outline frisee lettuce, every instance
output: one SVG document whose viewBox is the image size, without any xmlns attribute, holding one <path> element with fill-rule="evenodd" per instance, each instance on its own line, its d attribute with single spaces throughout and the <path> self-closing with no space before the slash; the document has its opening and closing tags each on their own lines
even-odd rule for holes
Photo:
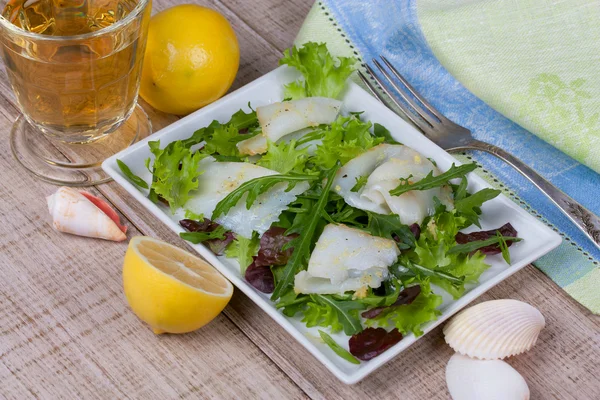
<svg viewBox="0 0 600 400">
<path fill-rule="evenodd" d="M 276 143 L 268 141 L 266 154 L 261 157 L 255 164 L 273 170 L 274 170 L 282 174 L 286 174 L 292 172 L 300 173 L 304 172 L 304 167 L 309 158 L 307 149 L 298 149 L 296 140 L 293 140 L 288 143 L 284 142 Z"/>
<path fill-rule="evenodd" d="M 198 177 L 202 172 L 197 170 L 200 160 L 206 156 L 197 152 L 193 154 L 189 148 L 184 145 L 182 141 L 175 141 L 166 146 L 164 149 L 160 149 L 160 141 L 149 141 L 150 150 L 155 157 L 152 167 L 153 176 L 153 180 L 151 188 L 153 192 L 168 201 L 172 213 L 184 205 L 190 197 L 190 192 L 198 188 Z"/>
<path fill-rule="evenodd" d="M 258 252 L 260 244 L 260 240 L 256 232 L 250 239 L 237 235 L 231 243 L 227 246 L 225 253 L 226 257 L 231 258 L 236 258 L 239 262 L 242 275 L 244 274 L 248 266 L 253 262 L 253 258 Z"/>
<path fill-rule="evenodd" d="M 404 336 L 410 332 L 418 336 L 423 335 L 422 325 L 437 318 L 442 313 L 437 309 L 442 303 L 442 297 L 432 293 L 428 279 L 420 280 L 421 292 L 411 304 L 406 305 L 392 306 L 385 309 L 375 318 L 366 320 L 366 326 L 374 326 L 387 327 L 391 326 L 396 327 Z"/>
<path fill-rule="evenodd" d="M 344 164 L 369 149 L 383 142 L 384 138 L 374 136 L 371 132 L 371 122 L 364 122 L 360 120 L 359 116 L 352 114 L 347 116 L 340 116 L 327 128 L 322 131 L 322 143 L 318 145 L 314 156 L 310 159 L 315 165 L 324 170 L 328 170 L 334 166 L 338 161 Z"/>
<path fill-rule="evenodd" d="M 332 56 L 324 43 L 307 42 L 300 49 L 295 46 L 284 51 L 283 56 L 279 61 L 279 65 L 287 65 L 296 69 L 303 75 L 303 81 L 297 81 L 285 86 L 284 97 L 288 99 L 297 99 L 307 97 L 324 97 L 337 98 L 344 88 L 348 77 L 355 71 L 355 65 L 357 60 L 353 57 L 337 57 L 337 61 Z"/>
<path fill-rule="evenodd" d="M 362 325 L 358 316 L 358 312 L 366 308 L 360 302 L 352 301 L 339 301 L 334 299 L 332 295 L 311 294 L 310 301 L 306 303 L 307 308 L 303 310 L 303 317 L 302 321 L 305 322 L 307 327 L 321 326 L 322 327 L 330 327 L 333 333 L 343 330 L 346 335 L 352 335 L 363 330 Z"/>
</svg>

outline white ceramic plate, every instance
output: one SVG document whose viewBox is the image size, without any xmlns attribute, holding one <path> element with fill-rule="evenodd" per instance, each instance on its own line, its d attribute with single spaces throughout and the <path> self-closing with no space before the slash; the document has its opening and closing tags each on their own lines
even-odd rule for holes
<svg viewBox="0 0 600 400">
<path fill-rule="evenodd" d="M 207 126 L 212 120 L 228 121 L 233 113 L 241 108 L 248 110 L 248 102 L 255 107 L 279 101 L 283 98 L 283 85 L 298 78 L 296 72 L 286 67 L 280 67 L 212 104 L 176 122 L 138 143 L 108 159 L 103 164 L 103 169 L 160 220 L 177 233 L 185 231 L 178 224 L 179 218 L 171 215 L 167 207 L 155 204 L 146 198 L 147 193 L 131 183 L 119 170 L 116 160 L 120 159 L 126 163 L 134 173 L 150 183 L 151 177 L 143 163 L 151 154 L 147 144 L 147 140 L 161 140 L 161 148 L 170 142 L 189 137 L 196 129 Z M 559 245 L 561 241 L 560 236 L 504 196 L 500 196 L 483 206 L 482 228 L 491 230 L 510 221 L 524 240 L 510 247 L 512 265 L 508 266 L 499 255 L 488 257 L 486 261 L 492 265 L 481 277 L 479 284 L 473 286 L 460 300 L 453 300 L 444 291 L 438 291 L 444 298 L 441 317 L 422 328 L 426 334 L 486 291 Z M 192 245 L 198 253 L 210 262 L 225 276 L 259 306 L 343 382 L 351 384 L 359 381 L 413 344 L 418 339 L 411 334 L 403 338 L 399 343 L 372 360 L 355 365 L 342 359 L 320 340 L 317 328 L 306 328 L 299 318 L 288 318 L 278 311 L 267 295 L 257 291 L 245 281 L 236 262 L 224 257 L 217 257 L 203 245 Z M 382 124 L 389 129 L 396 140 L 412 147 L 426 156 L 434 159 L 443 171 L 458 161 L 436 145 L 358 86 L 351 83 L 344 94 L 343 111 L 364 111 L 363 118 Z M 489 186 L 480 178 L 472 173 L 469 177 L 469 190 L 474 191 Z M 342 333 L 332 336 L 344 348 L 348 348 L 348 337 Z"/>
</svg>

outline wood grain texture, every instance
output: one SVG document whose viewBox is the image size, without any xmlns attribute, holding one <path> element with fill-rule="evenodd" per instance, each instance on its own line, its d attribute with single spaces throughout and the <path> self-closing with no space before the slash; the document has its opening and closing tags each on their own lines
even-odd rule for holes
<svg viewBox="0 0 600 400">
<path fill-rule="evenodd" d="M 5 97 L 0 97 L 0 136 L 4 139 L 0 147 L 0 169 L 2 176 L 0 187 L 0 274 L 0 398 L 14 399 L 35 398 L 141 398 L 145 399 L 188 398 L 305 398 L 304 393 L 255 345 L 225 315 L 221 315 L 202 330 L 188 335 L 155 335 L 129 310 L 122 291 L 121 266 L 127 243 L 116 243 L 73 236 L 54 231 L 51 226 L 45 199 L 56 187 L 37 181 L 18 167 L 8 151 L 8 131 L 17 113 Z M 141 233 L 129 223 L 128 237 Z"/>
<path fill-rule="evenodd" d="M 188 335 L 156 336 L 129 311 L 122 294 L 120 268 L 126 245 L 74 237 L 54 232 L 50 227 L 43 198 L 55 188 L 35 180 L 24 173 L 9 156 L 7 133 L 16 114 L 9 100 L 13 98 L 5 79 L 0 79 L 0 135 L 5 138 L 0 144 L 0 217 L 4 223 L 0 226 L 0 363 L 0 398 L 281 398 L 348 399 L 361 398 L 448 399 L 444 376 L 445 364 L 453 352 L 444 342 L 440 328 L 433 331 L 387 365 L 357 385 L 343 385 L 290 336 L 238 290 L 224 313 L 200 331 Z M 516 298 L 537 306 L 546 317 L 547 325 L 534 349 L 509 361 L 528 381 L 534 399 L 600 399 L 600 320 L 578 304 L 539 271 L 530 266 L 489 292 L 480 299 Z M 290 45 L 312 1 L 308 0 L 215 0 L 196 2 L 219 10 L 231 21 L 239 39 L 241 51 L 240 71 L 232 89 L 240 87 L 276 67 L 281 51 Z M 129 222 L 131 235 L 144 234 L 160 238 L 183 247 L 188 246 L 114 183 L 97 186 L 94 191 L 113 203 Z M 175 121 L 177 117 L 155 111 L 142 102 L 152 120 L 155 131 Z M 154 0 L 154 12 L 177 3 L 171 0 Z"/>
</svg>

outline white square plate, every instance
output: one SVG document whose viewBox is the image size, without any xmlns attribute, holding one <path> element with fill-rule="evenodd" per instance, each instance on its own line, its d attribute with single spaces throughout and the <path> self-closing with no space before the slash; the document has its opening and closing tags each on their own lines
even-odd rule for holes
<svg viewBox="0 0 600 400">
<path fill-rule="evenodd" d="M 151 156 L 147 142 L 151 140 L 161 140 L 161 148 L 173 141 L 187 138 L 196 130 L 209 124 L 213 120 L 228 121 L 233 113 L 241 108 L 248 111 L 248 101 L 253 108 L 279 101 L 283 98 L 283 85 L 298 78 L 297 72 L 285 67 L 280 67 L 217 101 L 161 130 L 150 137 L 126 149 L 105 161 L 102 166 L 106 172 L 160 220 L 177 233 L 183 232 L 176 217 L 171 215 L 167 207 L 154 204 L 146 197 L 147 193 L 128 181 L 118 167 L 116 160 L 121 159 L 139 176 L 148 182 L 152 179 L 144 164 L 144 160 Z M 437 292 L 445 297 L 441 308 L 442 316 L 422 328 L 426 334 L 489 289 L 559 245 L 561 241 L 560 236 L 502 195 L 484 204 L 481 222 L 483 229 L 492 229 L 509 222 L 516 228 L 523 241 L 511 247 L 512 266 L 508 266 L 499 255 L 491 256 L 486 259 L 492 266 L 481 276 L 479 284 L 475 285 L 460 299 L 454 300 L 442 290 Z M 306 328 L 299 318 L 288 318 L 278 311 L 267 295 L 257 291 L 245 281 L 236 262 L 224 257 L 217 257 L 203 245 L 192 245 L 199 254 L 211 263 L 225 276 L 276 321 L 332 372 L 337 378 L 348 384 L 356 383 L 410 346 L 418 339 L 412 334 L 407 335 L 397 344 L 372 360 L 355 365 L 343 360 L 321 341 L 316 328 Z M 364 111 L 363 118 L 379 123 L 388 128 L 396 140 L 412 147 L 426 156 L 434 159 L 442 170 L 447 170 L 457 160 L 440 148 L 354 83 L 350 83 L 344 95 L 342 111 Z M 472 173 L 469 177 L 469 190 L 476 191 L 489 186 L 480 178 Z M 332 336 L 340 345 L 347 349 L 348 337 L 342 333 Z"/>
</svg>

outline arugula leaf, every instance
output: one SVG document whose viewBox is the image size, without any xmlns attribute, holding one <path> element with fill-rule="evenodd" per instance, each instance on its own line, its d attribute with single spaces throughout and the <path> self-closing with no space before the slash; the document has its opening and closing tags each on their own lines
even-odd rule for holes
<svg viewBox="0 0 600 400">
<path fill-rule="evenodd" d="M 147 189 L 149 188 L 148 184 L 141 178 L 133 173 L 130 169 L 124 162 L 119 159 L 116 159 L 117 163 L 120 169 L 127 178 L 133 183 L 142 188 Z"/>
<path fill-rule="evenodd" d="M 226 257 L 231 258 L 237 258 L 240 265 L 240 270 L 243 276 L 248 266 L 253 263 L 253 257 L 257 254 L 260 245 L 260 241 L 257 234 L 255 233 L 250 239 L 237 235 L 234 239 L 228 246 L 225 252 Z"/>
<path fill-rule="evenodd" d="M 247 193 L 246 204 L 248 210 L 260 194 L 264 193 L 277 184 L 283 182 L 288 182 L 287 191 L 292 190 L 297 183 L 303 181 L 314 181 L 320 177 L 312 175 L 288 174 L 286 175 L 272 175 L 255 178 L 244 183 L 230 193 L 215 206 L 211 219 L 216 220 L 220 215 L 225 214 L 241 200 L 243 196 Z"/>
<path fill-rule="evenodd" d="M 302 219 L 302 226 L 297 226 L 295 220 L 292 226 L 286 233 L 299 232 L 299 236 L 288 243 L 288 247 L 293 247 L 294 251 L 284 269 L 281 280 L 279 280 L 271 297 L 274 301 L 285 293 L 293 281 L 295 275 L 301 268 L 305 268 L 308 263 L 311 250 L 311 246 L 315 241 L 315 232 L 321 220 L 321 214 L 324 209 L 329 197 L 330 189 L 336 173 L 341 165 L 338 163 L 335 167 L 330 170 L 326 177 L 326 181 L 318 200 L 307 216 Z"/>
<path fill-rule="evenodd" d="M 356 178 L 356 184 L 352 187 L 350 191 L 353 192 L 359 192 L 366 184 L 368 180 L 368 176 L 364 175 L 366 176 L 360 176 Z"/>
<path fill-rule="evenodd" d="M 505 246 L 507 251 L 506 241 L 513 241 L 517 242 L 523 239 L 512 237 L 507 236 L 503 236 L 497 231 L 497 236 L 484 240 L 473 241 L 466 243 L 462 244 L 458 244 L 454 246 L 447 251 L 447 254 L 464 253 L 470 253 L 480 248 L 499 243 L 502 249 L 502 243 Z"/>
<path fill-rule="evenodd" d="M 506 240 L 498 230 L 496 234 L 499 240 L 499 245 L 501 250 L 502 256 L 506 263 L 509 265 L 511 264 L 510 255 L 510 253 L 508 249 L 508 244 L 507 246 Z"/>
<path fill-rule="evenodd" d="M 153 177 L 152 190 L 154 194 L 162 196 L 169 204 L 172 214 L 179 208 L 185 205 L 190 196 L 189 193 L 198 188 L 198 177 L 202 172 L 198 170 L 198 166 L 201 159 L 206 157 L 198 152 L 193 153 L 180 141 L 174 141 L 161 150 L 160 147 L 160 141 L 149 141 L 149 146 L 151 151 L 155 156 L 153 167 Z"/>
<path fill-rule="evenodd" d="M 208 232 L 183 232 L 179 234 L 181 238 L 195 244 L 198 244 L 208 240 L 215 239 L 224 239 L 227 231 L 223 226 L 218 226 L 215 230 Z"/>
<path fill-rule="evenodd" d="M 395 140 L 392 136 L 388 129 L 386 128 L 382 125 L 378 123 L 374 123 L 373 130 L 374 135 L 377 137 L 383 138 L 385 143 L 392 144 L 401 144 Z"/>
<path fill-rule="evenodd" d="M 304 311 L 304 317 L 302 321 L 306 323 L 307 327 L 322 326 L 330 326 L 333 332 L 337 332 L 343 330 L 346 335 L 352 335 L 363 330 L 360 320 L 358 316 L 358 311 L 365 309 L 365 306 L 355 301 L 339 301 L 335 300 L 329 295 L 314 294 L 309 296 L 312 302 L 307 303 L 307 307 Z"/>
<path fill-rule="evenodd" d="M 474 224 L 479 227 L 481 227 L 479 223 L 479 216 L 481 212 L 480 208 L 483 203 L 496 197 L 501 193 L 501 191 L 489 188 L 485 188 L 471 195 L 455 201 L 455 212 L 463 216 L 470 224 Z"/>
<path fill-rule="evenodd" d="M 212 155 L 218 154 L 224 156 L 242 158 L 238 150 L 236 144 L 241 141 L 248 139 L 260 133 L 258 129 L 253 130 L 251 134 L 240 134 L 240 130 L 254 127 L 258 127 L 258 119 L 255 111 L 246 113 L 241 109 L 233 114 L 229 122 L 222 124 L 218 121 L 214 120 L 206 127 L 196 130 L 190 138 L 181 141 L 186 148 L 200 143 L 205 142 L 204 146 L 200 151 L 205 154 Z"/>
<path fill-rule="evenodd" d="M 337 98 L 345 86 L 347 79 L 355 69 L 356 59 L 352 57 L 337 57 L 337 64 L 324 43 L 307 42 L 299 49 L 295 47 L 284 51 L 283 56 L 279 61 L 279 65 L 287 65 L 296 69 L 304 76 L 304 82 L 298 81 L 286 86 L 285 86 L 284 98 L 296 99 L 304 97 L 324 97 Z"/>
<path fill-rule="evenodd" d="M 467 177 L 462 177 L 459 185 L 455 187 L 453 187 L 454 195 L 454 202 L 459 201 L 463 199 L 469 195 L 468 190 L 467 192 L 468 182 L 466 178 Z"/>
<path fill-rule="evenodd" d="M 349 362 L 355 364 L 360 364 L 360 361 L 357 359 L 349 352 L 343 348 L 336 342 L 325 332 L 319 329 L 318 331 L 321 337 L 325 344 L 326 344 L 339 356 Z"/>
<path fill-rule="evenodd" d="M 394 326 L 404 335 L 412 332 L 417 336 L 421 336 L 423 333 L 421 326 L 430 321 L 436 320 L 441 313 L 437 308 L 442 304 L 442 297 L 433 293 L 427 280 L 420 282 L 421 292 L 411 304 L 388 307 L 373 319 L 368 319 L 365 323 L 369 326 L 377 325 L 383 327 Z"/>
<path fill-rule="evenodd" d="M 383 215 L 367 211 L 368 219 L 368 223 L 366 230 L 373 235 L 390 239 L 396 240 L 399 248 L 402 249 L 408 249 L 415 246 L 415 238 L 409 227 L 401 223 L 399 216 L 394 214 L 388 215 Z"/>
<path fill-rule="evenodd" d="M 291 290 L 281 297 L 278 303 L 275 304 L 275 308 L 282 309 L 283 314 L 289 317 L 293 317 L 299 312 L 303 310 L 306 306 L 306 303 L 310 301 L 310 297 L 306 295 L 300 295 Z M 277 281 L 278 276 L 278 272 L 281 272 L 281 268 L 272 268 L 274 275 Z"/>
<path fill-rule="evenodd" d="M 409 183 L 409 178 L 403 179 L 398 187 L 390 191 L 390 195 L 398 196 L 413 190 L 426 190 L 445 185 L 452 179 L 462 177 L 477 168 L 476 163 L 471 163 L 458 166 L 452 165 L 449 170 L 437 176 L 433 176 L 433 170 L 424 178 L 414 183 Z"/>
<path fill-rule="evenodd" d="M 295 140 L 290 141 L 289 143 L 283 142 L 277 144 L 269 140 L 267 146 L 267 152 L 256 163 L 256 164 L 276 171 L 282 174 L 293 172 L 302 173 L 308 158 L 308 149 L 297 149 Z"/>
</svg>

